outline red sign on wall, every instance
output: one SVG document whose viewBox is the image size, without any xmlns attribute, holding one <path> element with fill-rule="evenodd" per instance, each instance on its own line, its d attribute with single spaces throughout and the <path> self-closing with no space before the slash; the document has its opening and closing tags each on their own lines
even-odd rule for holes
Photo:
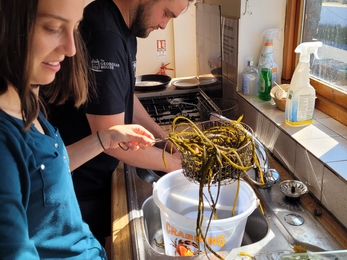
<svg viewBox="0 0 347 260">
<path fill-rule="evenodd" d="M 158 51 L 160 49 L 165 49 L 166 51 L 166 40 L 157 40 L 157 47 Z"/>
<path fill-rule="evenodd" d="M 157 40 L 157 54 L 158 58 L 165 57 L 166 57 L 166 40 Z"/>
</svg>

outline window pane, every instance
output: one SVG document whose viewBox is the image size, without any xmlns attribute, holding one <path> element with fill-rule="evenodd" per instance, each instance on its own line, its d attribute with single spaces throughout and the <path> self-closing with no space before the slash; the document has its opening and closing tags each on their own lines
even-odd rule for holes
<svg viewBox="0 0 347 260">
<path fill-rule="evenodd" d="M 318 55 L 320 59 L 315 59 L 311 66 L 311 75 L 325 82 L 334 87 L 344 91 L 347 93 L 347 0 L 306 0 L 303 31 L 302 42 L 317 41 L 323 42 L 323 47 L 319 48 Z"/>
</svg>

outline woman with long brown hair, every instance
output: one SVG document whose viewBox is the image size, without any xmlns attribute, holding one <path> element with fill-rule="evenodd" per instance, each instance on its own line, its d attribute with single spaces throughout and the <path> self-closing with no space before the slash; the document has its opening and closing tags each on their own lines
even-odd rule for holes
<svg viewBox="0 0 347 260">
<path fill-rule="evenodd" d="M 0 172 L 1 176 L 0 195 L 0 259 L 51 259 L 55 258 L 82 259 L 106 259 L 105 251 L 92 234 L 87 224 L 83 222 L 72 184 L 71 171 L 106 149 L 118 147 L 119 142 L 125 143 L 132 149 L 143 148 L 152 144 L 153 137 L 146 129 L 137 125 L 115 126 L 105 130 L 101 130 L 66 148 L 57 130 L 44 118 L 43 105 L 39 97 L 39 90 L 44 90 L 50 99 L 62 103 L 72 97 L 77 108 L 88 99 L 88 80 L 86 64 L 78 31 L 79 22 L 82 18 L 84 0 L 0 0 Z"/>
</svg>

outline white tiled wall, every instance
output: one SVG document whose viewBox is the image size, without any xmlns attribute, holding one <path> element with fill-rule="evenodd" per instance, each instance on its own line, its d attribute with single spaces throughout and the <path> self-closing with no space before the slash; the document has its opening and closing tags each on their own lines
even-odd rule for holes
<svg viewBox="0 0 347 260">
<path fill-rule="evenodd" d="M 335 216 L 342 223 L 347 227 L 347 220 L 346 207 L 345 207 L 347 199 L 347 186 L 345 181 L 341 180 L 341 178 L 334 172 L 325 167 L 324 166 L 323 184 L 322 201 L 323 205 L 327 207 Z M 343 170 L 346 171 L 346 168 Z"/>
<path fill-rule="evenodd" d="M 345 206 L 347 199 L 347 142 L 346 135 L 347 127 L 332 119 L 320 111 L 316 110 L 313 124 L 301 127 L 291 127 L 285 124 L 284 119 L 284 112 L 276 108 L 275 104 L 270 101 L 266 102 L 260 100 L 256 97 L 251 97 L 240 94 L 238 97 L 240 104 L 240 111 L 244 116 L 244 122 L 253 128 L 257 137 L 269 150 L 296 178 L 304 182 L 308 187 L 310 192 L 347 228 L 347 217 Z"/>
<path fill-rule="evenodd" d="M 323 173 L 324 165 L 314 156 L 307 150 L 297 143 L 295 152 L 296 156 L 294 173 L 295 171 L 297 178 L 306 184 L 310 192 L 317 198 L 321 201 L 322 195 L 322 187 Z"/>
</svg>

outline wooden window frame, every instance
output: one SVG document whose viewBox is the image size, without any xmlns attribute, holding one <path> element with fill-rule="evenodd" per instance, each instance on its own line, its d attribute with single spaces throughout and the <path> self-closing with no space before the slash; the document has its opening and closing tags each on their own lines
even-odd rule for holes
<svg viewBox="0 0 347 260">
<path fill-rule="evenodd" d="M 287 0 L 284 36 L 284 51 L 283 60 L 282 81 L 289 83 L 297 63 L 298 63 L 298 56 L 293 51 L 300 42 L 302 27 L 302 17 L 305 0 Z M 317 97 L 315 107 L 319 110 L 345 125 L 347 125 L 347 94 L 339 90 L 334 88 L 323 82 L 312 77 L 310 80 L 311 85 L 315 88 Z"/>
</svg>

